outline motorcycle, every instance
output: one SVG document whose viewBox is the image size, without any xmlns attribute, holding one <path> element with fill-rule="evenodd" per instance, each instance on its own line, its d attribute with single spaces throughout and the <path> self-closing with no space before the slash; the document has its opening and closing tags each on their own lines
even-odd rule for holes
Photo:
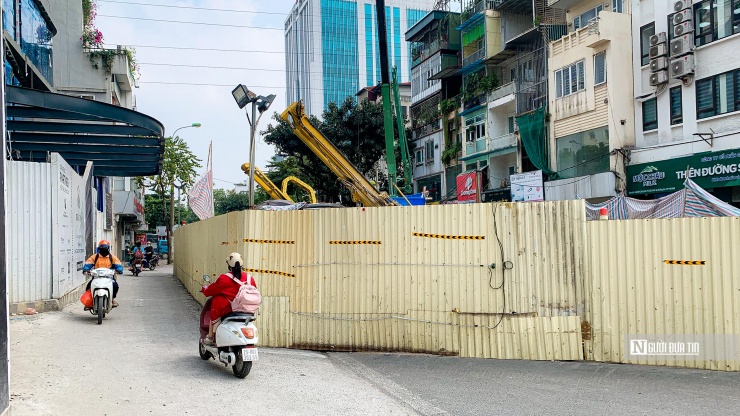
<svg viewBox="0 0 740 416">
<path fill-rule="evenodd" d="M 199 351 L 200 358 L 204 360 L 216 359 L 227 367 L 231 366 L 235 376 L 241 379 L 245 378 L 251 370 L 253 362 L 258 360 L 258 351 L 256 347 L 258 343 L 257 328 L 254 322 L 256 318 L 254 314 L 236 312 L 232 312 L 222 317 L 221 322 L 215 332 L 215 345 L 211 346 L 203 343 L 208 333 L 210 318 L 210 310 L 212 298 L 208 298 L 201 311 L 199 325 L 200 334 Z M 203 281 L 210 284 L 210 276 L 203 276 Z"/>
<path fill-rule="evenodd" d="M 139 259 L 138 260 L 134 260 L 131 266 L 130 270 L 134 276 L 138 276 L 141 273 L 142 269 L 142 261 L 143 260 Z"/>
<path fill-rule="evenodd" d="M 155 270 L 158 265 L 158 257 L 155 253 L 150 261 L 145 258 L 143 260 L 143 264 L 142 262 L 143 267 L 148 269 L 151 271 Z"/>
<path fill-rule="evenodd" d="M 93 304 L 91 308 L 85 308 L 86 311 L 90 311 L 92 315 L 97 315 L 98 325 L 102 324 L 102 320 L 104 319 L 106 314 L 110 312 L 112 308 L 113 292 L 114 287 L 113 283 L 115 278 L 115 271 L 107 268 L 98 268 L 88 272 L 92 279 L 90 290 L 93 297 Z"/>
</svg>

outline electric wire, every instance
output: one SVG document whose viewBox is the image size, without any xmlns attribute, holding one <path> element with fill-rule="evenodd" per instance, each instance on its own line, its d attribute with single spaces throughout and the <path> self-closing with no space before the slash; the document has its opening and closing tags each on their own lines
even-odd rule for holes
<svg viewBox="0 0 740 416">
<path fill-rule="evenodd" d="M 152 7 L 170 8 L 205 11 L 228 12 L 235 13 L 258 14 L 285 16 L 291 15 L 289 13 L 258 11 L 254 11 L 231 9 L 210 8 L 190 6 L 183 6 L 159 4 L 135 2 L 120 1 L 114 0 L 96 0 L 100 3 L 107 3 L 128 5 Z"/>
<path fill-rule="evenodd" d="M 188 24 L 210 26 L 235 28 L 269 30 L 277 30 L 284 31 L 285 29 L 281 27 L 254 26 L 219 23 L 204 22 L 184 21 L 164 19 L 158 19 L 138 17 L 128 16 L 120 16 L 99 14 L 96 16 L 101 17 L 132 20 L 149 21 L 163 23 Z"/>
</svg>

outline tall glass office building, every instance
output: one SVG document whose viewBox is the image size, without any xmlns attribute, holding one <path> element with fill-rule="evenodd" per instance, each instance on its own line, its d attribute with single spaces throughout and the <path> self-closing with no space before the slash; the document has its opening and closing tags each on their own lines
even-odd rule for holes
<svg viewBox="0 0 740 416">
<path fill-rule="evenodd" d="M 357 93 L 361 88 L 378 84 L 381 78 L 375 1 L 359 0 L 297 0 L 285 24 L 287 103 L 303 99 L 309 114 L 320 116 L 330 102 L 341 102 Z M 435 0 L 386 0 L 386 25 L 389 53 L 389 64 L 398 68 L 402 83 L 410 81 L 410 57 L 408 43 L 404 41 L 404 33 L 433 8 Z"/>
</svg>

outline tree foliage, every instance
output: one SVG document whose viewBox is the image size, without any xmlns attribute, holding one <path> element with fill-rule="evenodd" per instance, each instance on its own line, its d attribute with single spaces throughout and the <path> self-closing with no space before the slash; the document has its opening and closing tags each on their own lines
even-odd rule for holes
<svg viewBox="0 0 740 416">
<path fill-rule="evenodd" d="M 364 174 L 368 173 L 384 154 L 385 146 L 382 105 L 374 104 L 367 101 L 357 104 L 353 98 L 349 98 L 340 105 L 330 103 L 321 120 L 311 116 L 311 122 L 330 141 Z M 321 161 L 293 132 L 289 125 L 276 114 L 272 117 L 275 123 L 269 125 L 262 133 L 266 142 L 275 146 L 279 155 L 285 158 L 279 162 L 273 162 L 267 175 L 279 187 L 283 178 L 292 175 L 297 177 L 313 187 L 319 200 L 323 202 L 340 202 L 351 203 L 349 193 L 341 184 L 336 177 Z"/>
</svg>

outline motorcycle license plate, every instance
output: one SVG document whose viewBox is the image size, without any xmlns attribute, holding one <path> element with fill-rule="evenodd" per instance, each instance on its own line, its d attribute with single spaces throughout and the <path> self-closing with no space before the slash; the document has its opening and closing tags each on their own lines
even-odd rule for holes
<svg viewBox="0 0 740 416">
<path fill-rule="evenodd" d="M 257 361 L 258 359 L 258 352 L 257 348 L 244 348 L 242 351 L 244 361 Z"/>
</svg>

